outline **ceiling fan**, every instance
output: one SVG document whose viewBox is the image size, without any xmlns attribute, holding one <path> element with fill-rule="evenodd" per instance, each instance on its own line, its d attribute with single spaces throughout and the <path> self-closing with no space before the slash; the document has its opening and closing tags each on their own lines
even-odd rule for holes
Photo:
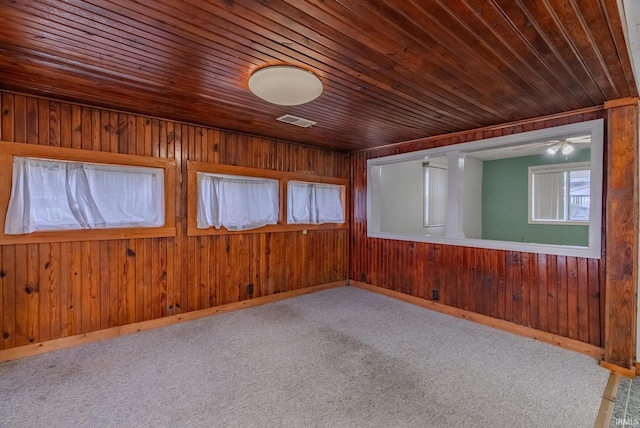
<svg viewBox="0 0 640 428">
<path fill-rule="evenodd" d="M 525 145 L 513 150 L 531 149 L 537 147 L 547 147 L 546 152 L 550 155 L 554 155 L 559 152 L 564 155 L 568 155 L 573 152 L 578 144 L 589 144 L 591 141 L 591 135 L 582 135 L 584 136 L 569 137 L 565 137 L 533 145 Z"/>
</svg>

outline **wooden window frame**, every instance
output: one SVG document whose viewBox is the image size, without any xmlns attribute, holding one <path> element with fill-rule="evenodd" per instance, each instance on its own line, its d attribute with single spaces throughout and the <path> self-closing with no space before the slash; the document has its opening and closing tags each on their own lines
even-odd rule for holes
<svg viewBox="0 0 640 428">
<path fill-rule="evenodd" d="M 176 237 L 175 214 L 175 185 L 176 163 L 175 159 L 165 159 L 134 155 L 93 151 L 86 150 L 0 141 L 0 245 L 58 242 L 106 240 L 137 238 L 170 237 Z M 75 229 L 48 231 L 38 231 L 26 234 L 14 235 L 4 234 L 4 227 L 11 193 L 13 172 L 13 157 L 24 157 L 41 158 L 46 160 L 82 162 L 123 166 L 162 168 L 164 172 L 164 186 L 165 222 L 163 226 L 157 227 L 108 228 L 96 229 Z"/>
<path fill-rule="evenodd" d="M 272 170 L 192 161 L 187 161 L 188 181 L 187 236 L 194 236 L 263 233 L 301 231 L 309 230 L 348 229 L 349 225 L 348 211 L 346 205 L 348 183 L 347 179 Z M 223 226 L 219 229 L 212 227 L 201 229 L 197 229 L 197 203 L 198 199 L 197 172 L 274 179 L 279 181 L 279 209 L 278 224 L 265 226 L 254 229 L 234 231 L 229 231 Z M 341 196 L 344 213 L 345 222 L 340 224 L 333 223 L 317 224 L 287 224 L 287 187 L 290 180 L 314 183 L 333 184 L 342 186 Z"/>
</svg>

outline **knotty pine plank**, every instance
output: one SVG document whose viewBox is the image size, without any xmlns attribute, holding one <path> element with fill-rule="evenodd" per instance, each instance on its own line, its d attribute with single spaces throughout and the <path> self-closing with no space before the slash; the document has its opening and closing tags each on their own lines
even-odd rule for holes
<svg viewBox="0 0 640 428">
<path fill-rule="evenodd" d="M 37 246 L 37 251 L 39 252 L 38 263 L 34 266 L 38 270 L 36 279 L 35 280 L 38 285 L 38 307 L 37 334 L 34 334 L 36 341 L 45 341 L 52 339 L 51 328 L 52 318 L 51 309 L 55 310 L 54 296 L 56 284 L 52 284 L 50 276 L 52 266 L 50 256 L 51 248 L 50 244 L 42 244 Z"/>
<path fill-rule="evenodd" d="M 1 315 L 3 319 L 2 344 L 4 349 L 12 348 L 16 346 L 16 312 L 17 308 L 16 289 L 16 246 L 2 246 L 0 249 L 2 252 L 2 267 L 3 275 L 1 284 L 3 288 L 2 295 L 3 310 Z"/>
<path fill-rule="evenodd" d="M 71 137 L 70 141 L 64 146 L 78 149 L 82 149 L 82 111 L 83 107 L 76 105 L 71 105 Z"/>
<path fill-rule="evenodd" d="M 28 325 L 30 313 L 29 308 L 29 295 L 27 294 L 28 268 L 28 246 L 24 244 L 22 245 L 17 245 L 15 251 L 16 260 L 15 267 L 15 280 L 14 284 L 15 300 L 15 344 L 18 346 L 29 343 L 29 338 Z"/>
<path fill-rule="evenodd" d="M 15 141 L 15 129 L 14 106 L 14 95 L 3 92 L 0 95 L 0 105 L 1 109 L 0 122 L 0 135 L 4 141 Z"/>
<path fill-rule="evenodd" d="M 168 286 L 170 275 L 169 261 L 170 259 L 169 248 L 172 248 L 174 238 L 159 238 L 159 245 L 160 269 L 159 273 L 160 277 L 159 286 L 159 298 L 157 302 L 158 312 L 156 318 L 164 317 L 168 316 Z"/>
<path fill-rule="evenodd" d="M 579 339 L 579 307 L 578 303 L 580 298 L 578 286 L 578 265 L 575 257 L 567 257 L 566 261 L 567 265 L 567 311 L 568 337 L 574 339 Z"/>
<path fill-rule="evenodd" d="M 639 125 L 638 110 L 638 98 L 633 98 L 604 104 L 607 111 L 607 136 L 606 201 L 607 205 L 606 242 L 606 270 L 605 283 L 606 287 L 605 334 L 605 362 L 631 369 L 635 363 L 637 318 L 638 240 L 638 131 Z"/>
<path fill-rule="evenodd" d="M 558 273 L 558 256 L 547 255 L 548 265 L 547 276 L 548 278 L 547 287 L 547 302 L 548 312 L 547 314 L 549 330 L 548 331 L 554 334 L 559 334 L 558 305 L 559 282 Z"/>
<path fill-rule="evenodd" d="M 130 245 L 130 250 L 133 252 L 129 256 L 132 261 L 131 265 L 134 269 L 135 307 L 135 311 L 134 322 L 139 322 L 144 320 L 145 306 L 145 289 L 147 285 L 145 281 L 144 270 L 145 270 L 144 263 L 144 240 L 135 239 Z"/>
<path fill-rule="evenodd" d="M 509 282 L 512 282 L 512 321 L 517 324 L 523 324 L 523 298 L 522 275 L 522 253 L 516 252 L 512 252 L 511 256 L 510 267 L 509 265 L 510 277 Z"/>
<path fill-rule="evenodd" d="M 129 324 L 136 321 L 136 308 L 137 310 L 136 293 L 135 263 L 136 239 L 130 239 L 128 240 L 122 240 L 120 257 L 123 259 L 122 264 L 124 268 L 123 273 L 122 282 L 124 285 L 124 292 L 121 296 L 123 299 L 124 314 L 120 314 L 125 316 L 121 320 L 121 324 Z"/>
<path fill-rule="evenodd" d="M 520 299 L 521 299 L 519 312 L 521 317 L 520 324 L 526 326 L 532 327 L 530 314 L 532 305 L 531 299 L 532 295 L 532 288 L 533 283 L 531 279 L 532 272 L 531 269 L 531 253 L 520 253 Z"/>
<path fill-rule="evenodd" d="M 88 107 L 81 107 L 81 127 L 80 132 L 81 138 L 80 147 L 85 150 L 92 150 L 93 146 L 92 136 L 93 137 L 92 109 Z"/>
<path fill-rule="evenodd" d="M 110 241 L 99 241 L 98 244 L 100 247 L 100 256 L 98 268 L 100 273 L 100 293 L 99 297 L 100 307 L 100 329 L 103 329 L 111 327 L 110 321 L 111 317 L 111 301 L 110 297 L 111 289 L 111 283 L 109 263 L 110 245 Z"/>
<path fill-rule="evenodd" d="M 589 308 L 588 303 L 589 299 L 588 292 L 588 259 L 576 258 L 577 268 L 577 304 L 577 315 L 578 319 L 577 332 L 577 339 L 581 341 L 589 343 Z"/>
<path fill-rule="evenodd" d="M 568 308 L 568 278 L 569 274 L 567 265 L 568 257 L 564 256 L 557 256 L 558 278 L 557 304 L 558 312 L 558 330 L 561 335 L 567 337 L 569 333 L 569 316 L 570 316 Z"/>
<path fill-rule="evenodd" d="M 102 135 L 100 126 L 101 122 L 101 112 L 96 109 L 90 109 L 91 119 L 91 151 L 100 151 L 102 146 Z"/>
<path fill-rule="evenodd" d="M 30 115 L 36 119 L 38 118 L 37 112 L 27 110 L 27 98 L 22 95 L 15 95 L 13 98 L 13 115 L 14 120 L 13 127 L 13 137 L 15 141 L 28 142 L 28 130 L 27 132 L 28 122 L 27 117 Z M 31 128 L 38 125 L 37 119 L 34 124 L 31 124 Z M 32 101 L 31 105 L 33 105 Z"/>
<path fill-rule="evenodd" d="M 588 276 L 587 280 L 588 302 L 587 301 L 589 318 L 588 323 L 588 330 L 589 342 L 602 346 L 601 315 L 601 308 L 605 305 L 601 305 L 601 299 L 605 299 L 604 292 L 601 296 L 600 287 L 600 272 L 598 260 L 592 259 L 588 259 Z"/>
<path fill-rule="evenodd" d="M 28 258 L 27 262 L 28 266 L 26 282 L 24 289 L 27 296 L 27 302 L 28 306 L 27 313 L 26 338 L 29 343 L 33 343 L 39 340 L 39 306 L 40 295 L 39 272 L 39 248 L 38 244 L 27 244 Z"/>
<path fill-rule="evenodd" d="M 60 121 L 61 109 L 61 103 L 59 102 L 49 101 L 49 116 L 48 121 L 49 139 L 48 144 L 52 146 L 60 146 L 61 120 Z"/>
<path fill-rule="evenodd" d="M 23 141 L 30 144 L 38 144 L 39 138 L 39 132 L 43 126 L 48 126 L 48 124 L 42 122 L 46 119 L 41 116 L 39 110 L 40 104 L 40 100 L 29 97 L 26 100 L 26 113 L 27 117 L 26 124 L 26 139 Z M 46 109 L 48 102 L 44 101 L 42 103 L 43 110 Z M 45 131 L 45 136 L 48 135 L 48 131 Z M 16 114 L 16 119 L 19 117 Z"/>
</svg>

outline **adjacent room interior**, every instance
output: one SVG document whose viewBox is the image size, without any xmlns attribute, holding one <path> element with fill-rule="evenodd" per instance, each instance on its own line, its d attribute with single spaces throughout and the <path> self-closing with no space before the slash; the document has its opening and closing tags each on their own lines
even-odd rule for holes
<svg viewBox="0 0 640 428">
<path fill-rule="evenodd" d="M 187 420 L 192 426 L 393 426 L 501 426 L 564 426 L 570 421 L 609 427 L 619 377 L 634 379 L 638 366 L 638 115 L 640 6 L 636 0 L 514 2 L 428 1 L 323 2 L 20 0 L 0 5 L 0 378 L 0 425 L 39 426 L 50 417 L 61 426 L 173 425 Z M 29 423 L 19 424 L 23 405 L 39 398 L 42 412 Z M 479 398 L 488 391 L 514 407 L 501 407 Z M 64 410 L 79 397 L 85 397 L 85 409 Z M 558 411 L 581 400 L 588 406 Z M 84 375 L 82 386 L 71 373 Z M 105 369 L 90 368 L 93 359 Z"/>
</svg>

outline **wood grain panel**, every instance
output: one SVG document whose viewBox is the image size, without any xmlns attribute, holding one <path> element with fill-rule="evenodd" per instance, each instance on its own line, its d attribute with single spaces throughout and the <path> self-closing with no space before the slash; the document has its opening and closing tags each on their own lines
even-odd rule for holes
<svg viewBox="0 0 640 428">
<path fill-rule="evenodd" d="M 601 347 L 605 344 L 600 331 L 604 324 L 603 314 L 605 281 L 602 274 L 606 260 L 588 259 L 475 248 L 466 248 L 437 244 L 368 238 L 366 232 L 366 159 L 515 133 L 604 117 L 604 111 L 595 112 L 577 112 L 499 127 L 481 129 L 447 136 L 430 138 L 373 150 L 352 153 L 352 226 L 350 231 L 351 251 L 350 279 L 432 301 L 432 290 L 440 290 L 440 304 L 473 312 Z"/>
<path fill-rule="evenodd" d="M 607 189 L 606 260 L 606 296 L 608 302 L 605 315 L 605 361 L 627 369 L 634 368 L 636 357 L 635 343 L 637 323 L 638 249 L 638 137 L 639 122 L 638 98 L 616 103 L 605 104 L 607 111 L 609 147 L 606 182 Z"/>
<path fill-rule="evenodd" d="M 605 100 L 638 95 L 618 0 L 569 1 L 565 0 L 519 1 L 373 0 L 357 3 L 298 0 L 228 0 L 224 1 L 198 0 L 135 2 L 128 0 L 16 0 L 0 4 L 0 89 L 46 96 L 239 132 L 341 150 L 369 149 L 380 145 L 601 105 Z M 293 64 L 315 72 L 323 83 L 323 94 L 311 103 L 286 109 L 263 101 L 247 90 L 247 78 L 258 68 L 278 64 Z M 46 134 L 47 125 L 45 106 L 31 106 L 28 96 L 16 101 L 16 111 L 40 111 L 41 121 L 25 121 L 19 112 L 16 132 L 20 141 L 33 142 L 31 136 Z M 146 133 L 145 119 L 119 113 L 116 123 L 122 127 L 117 150 L 124 153 L 140 150 L 130 137 Z M 221 137 L 229 142 L 220 148 L 229 163 L 242 162 L 243 152 L 231 141 L 244 139 L 231 131 Z M 319 123 L 306 130 L 273 120 L 287 112 Z M 76 126 L 97 119 L 90 110 L 71 112 Z M 261 145 L 260 139 L 251 139 L 248 145 Z M 42 138 L 55 141 L 56 135 Z"/>
<path fill-rule="evenodd" d="M 80 149 L 84 153 L 105 152 L 114 158 L 121 154 L 142 156 L 146 159 L 176 159 L 175 204 L 167 210 L 177 228 L 176 237 L 104 238 L 99 240 L 35 242 L 27 244 L 0 245 L 0 350 L 109 329 L 238 302 L 347 279 L 348 273 L 348 229 L 312 230 L 305 236 L 302 232 L 252 233 L 229 236 L 209 236 L 187 237 L 187 162 L 222 163 L 347 180 L 350 172 L 348 156 L 330 151 L 188 125 L 182 123 L 2 92 L 0 96 L 0 137 L 4 141 Z M 253 294 L 248 293 L 248 284 L 253 284 Z"/>
</svg>

